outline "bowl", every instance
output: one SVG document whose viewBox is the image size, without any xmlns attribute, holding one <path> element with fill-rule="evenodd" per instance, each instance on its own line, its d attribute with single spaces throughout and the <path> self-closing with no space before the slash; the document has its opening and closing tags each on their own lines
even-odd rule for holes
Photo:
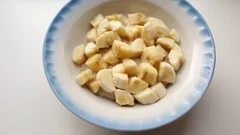
<svg viewBox="0 0 240 135">
<path fill-rule="evenodd" d="M 138 131 L 147 130 L 160 127 L 173 121 L 184 115 L 187 112 L 197 103 L 209 85 L 214 72 L 216 58 L 215 47 L 212 35 L 208 26 L 203 18 L 195 8 L 185 0 L 133 0 L 129 1 L 125 0 L 72 0 L 63 7 L 52 22 L 46 35 L 43 47 L 43 65 L 47 79 L 53 91 L 60 101 L 72 112 L 84 120 L 98 126 L 113 130 L 128 131 Z M 177 79 L 175 84 L 168 88 L 167 95 L 161 100 L 151 105 L 136 105 L 133 107 L 120 107 L 113 102 L 97 96 L 77 84 L 75 78 L 79 72 L 79 68 L 73 64 L 71 57 L 74 47 L 84 42 L 85 36 L 90 27 L 89 23 L 92 18 L 99 13 L 104 15 L 116 13 L 120 13 L 125 14 L 135 12 L 142 12 L 147 15 L 159 18 L 165 22 L 169 28 L 176 28 L 180 35 L 181 39 L 181 46 L 185 56 L 185 63 L 177 74 Z"/>
</svg>

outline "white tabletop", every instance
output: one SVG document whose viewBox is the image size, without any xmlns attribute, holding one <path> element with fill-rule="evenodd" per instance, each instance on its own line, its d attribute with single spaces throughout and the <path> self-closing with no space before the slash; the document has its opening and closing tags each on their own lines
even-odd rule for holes
<svg viewBox="0 0 240 135">
<path fill-rule="evenodd" d="M 68 0 L 1 0 L 0 3 L 0 44 L 0 60 L 2 63 L 0 67 L 0 107 L 0 135 L 81 135 L 93 134 L 104 135 L 109 135 L 132 134 L 103 129 L 89 124 L 74 115 L 65 108 L 58 100 L 50 88 L 45 77 L 42 65 L 42 45 L 45 34 L 50 23 L 56 14 Z M 158 129 L 138 133 L 141 135 L 147 134 L 158 135 L 156 134 L 167 135 L 238 135 L 240 131 L 240 81 L 239 77 L 240 73 L 240 66 L 239 53 L 240 45 L 239 41 L 240 37 L 240 21 L 239 17 L 240 9 L 240 0 L 189 0 L 202 14 L 211 28 L 215 40 L 217 51 L 217 62 L 214 77 L 210 86 L 206 93 L 197 105 L 187 114 L 178 120 L 168 125 Z"/>
</svg>

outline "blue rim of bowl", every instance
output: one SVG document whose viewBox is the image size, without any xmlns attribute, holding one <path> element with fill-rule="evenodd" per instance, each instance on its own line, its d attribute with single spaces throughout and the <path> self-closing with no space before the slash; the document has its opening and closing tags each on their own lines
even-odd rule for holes
<svg viewBox="0 0 240 135">
<path fill-rule="evenodd" d="M 69 13 L 74 5 L 79 4 L 82 0 L 71 0 L 62 8 L 52 22 L 48 30 L 44 41 L 42 53 L 43 65 L 45 74 L 49 84 L 51 88 L 57 97 L 65 107 L 69 109 L 72 113 L 84 120 L 92 124 L 105 128 L 113 130 L 124 131 L 141 131 L 148 130 L 156 128 L 161 127 L 174 121 L 179 118 L 185 114 L 197 103 L 204 93 L 209 86 L 213 76 L 215 67 L 216 59 L 216 52 L 214 40 L 208 25 L 201 15 L 190 3 L 185 0 L 172 0 L 172 2 L 176 2 L 180 6 L 187 9 L 186 13 L 196 18 L 194 21 L 195 24 L 203 28 L 200 32 L 203 36 L 208 36 L 209 38 L 204 44 L 205 48 L 212 50 L 212 51 L 205 54 L 205 65 L 203 71 L 202 77 L 208 81 L 204 82 L 200 81 L 196 88 L 200 93 L 198 96 L 190 98 L 190 104 L 186 107 L 180 107 L 176 114 L 173 116 L 168 116 L 164 118 L 165 119 L 160 121 L 154 120 L 150 120 L 149 122 L 141 123 L 124 123 L 108 120 L 105 118 L 101 118 L 90 114 L 82 108 L 72 102 L 70 98 L 69 99 L 65 93 L 64 95 L 64 90 L 59 82 L 56 74 L 54 70 L 54 62 L 52 61 L 52 57 L 54 53 L 53 46 L 54 40 L 54 35 L 58 30 L 57 24 L 65 20 L 64 19 L 63 15 Z"/>
</svg>

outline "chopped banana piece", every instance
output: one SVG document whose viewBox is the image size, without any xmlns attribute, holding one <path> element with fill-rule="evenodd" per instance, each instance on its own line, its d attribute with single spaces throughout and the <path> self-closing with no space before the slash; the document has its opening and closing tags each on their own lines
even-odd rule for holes
<svg viewBox="0 0 240 135">
<path fill-rule="evenodd" d="M 133 60 L 129 59 L 124 59 L 123 61 L 123 65 L 125 70 L 125 74 L 126 73 L 129 75 L 135 75 L 137 72 L 137 67 L 138 69 L 137 65 Z"/>
<path fill-rule="evenodd" d="M 135 94 L 140 92 L 147 88 L 148 87 L 148 83 L 147 83 L 141 79 L 137 77 L 134 77 L 130 78 L 130 79 L 128 83 L 127 89 L 125 89 L 131 93 Z"/>
<path fill-rule="evenodd" d="M 155 92 L 150 89 L 151 88 L 146 88 L 145 90 L 140 92 L 140 93 L 135 94 L 134 97 L 138 102 L 144 105 L 149 104 L 150 104 L 154 103 L 160 99 Z"/>
<path fill-rule="evenodd" d="M 159 19 L 153 17 L 149 17 L 148 20 L 149 23 L 150 21 L 153 25 L 155 32 L 156 36 L 158 37 L 167 36 L 169 33 L 169 29 L 168 28 L 164 23 L 164 22 Z"/>
<path fill-rule="evenodd" d="M 112 73 L 113 75 L 113 82 L 115 86 L 121 89 L 126 89 L 128 82 L 128 75 L 123 73 L 112 72 L 114 73 Z"/>
<path fill-rule="evenodd" d="M 142 36 L 143 40 L 147 41 L 151 41 L 155 39 L 156 37 L 156 33 L 154 27 L 154 25 L 152 23 L 148 22 L 143 26 L 143 28 L 141 34 L 141 38 Z"/>
<path fill-rule="evenodd" d="M 179 45 L 175 43 L 173 48 L 171 49 L 179 52 L 182 52 L 182 50 Z"/>
<path fill-rule="evenodd" d="M 160 82 L 158 82 L 158 83 L 151 87 L 151 90 L 155 92 L 157 96 L 161 99 L 162 98 L 166 95 L 167 91 L 163 84 Z"/>
<path fill-rule="evenodd" d="M 101 23 L 100 22 L 104 20 L 104 18 L 101 14 L 97 14 L 99 15 L 95 16 L 91 22 L 92 26 L 96 28 L 97 27 L 99 27 L 97 26 Z"/>
<path fill-rule="evenodd" d="M 174 40 L 173 40 L 169 38 L 158 38 L 156 42 L 157 44 L 161 45 L 164 49 L 169 50 L 174 49 L 172 48 L 176 45 L 175 44 Z"/>
<path fill-rule="evenodd" d="M 79 84 L 79 85 L 83 85 L 84 84 L 89 80 L 91 79 L 93 75 L 91 70 L 89 69 L 86 70 L 78 75 L 76 78 L 76 79 Z"/>
<path fill-rule="evenodd" d="M 107 92 L 101 88 L 100 88 L 98 92 L 97 93 L 98 95 L 105 98 L 110 100 L 115 101 L 115 96 L 114 92 Z"/>
<path fill-rule="evenodd" d="M 123 15 L 121 14 L 112 14 L 114 15 L 109 15 L 105 17 L 109 20 L 107 21 L 118 21 L 122 22 L 123 20 Z"/>
<path fill-rule="evenodd" d="M 110 29 L 115 32 L 120 36 L 124 38 L 127 38 L 128 37 L 128 33 L 126 29 L 122 24 L 121 22 L 117 21 L 111 21 L 109 22 L 110 24 Z"/>
<path fill-rule="evenodd" d="M 132 14 L 128 14 L 128 21 L 130 25 L 144 25 L 147 21 L 147 17 L 142 13 L 134 13 Z"/>
<path fill-rule="evenodd" d="M 113 44 L 114 40 L 121 40 L 121 39 L 115 32 L 109 31 L 110 32 L 106 32 L 98 37 L 96 42 L 96 46 L 101 49 L 102 48 L 107 48 Z"/>
<path fill-rule="evenodd" d="M 84 50 L 85 46 L 82 44 L 78 46 L 74 49 L 72 56 L 72 60 L 76 63 L 79 64 L 83 64 L 87 59 L 84 54 Z"/>
<path fill-rule="evenodd" d="M 169 34 L 168 37 L 172 39 L 177 43 L 179 43 L 180 39 L 179 35 L 176 30 L 177 29 L 172 29 Z"/>
<path fill-rule="evenodd" d="M 107 67 L 107 63 L 105 63 L 102 59 L 102 58 L 101 54 L 96 54 L 94 55 L 88 59 L 85 63 L 91 70 L 97 72 L 102 69 L 106 69 Z"/>
<path fill-rule="evenodd" d="M 92 28 L 87 34 L 86 36 L 88 41 L 92 42 L 96 42 L 97 38 L 98 37 L 97 32 L 95 28 Z"/>
<path fill-rule="evenodd" d="M 113 54 L 118 58 L 124 59 L 125 58 L 130 58 L 132 54 L 132 50 L 130 46 L 124 42 L 123 42 L 116 40 L 113 42 L 112 50 Z"/>
<path fill-rule="evenodd" d="M 109 21 L 107 19 L 103 19 L 105 20 L 101 21 L 97 29 L 97 32 L 98 36 L 99 36 L 105 32 L 109 30 L 110 24 L 109 26 Z"/>
<path fill-rule="evenodd" d="M 154 46 L 155 41 L 153 40 L 149 40 L 151 41 L 145 40 L 143 39 L 145 44 L 147 47 L 152 46 Z"/>
<path fill-rule="evenodd" d="M 114 85 L 112 72 L 111 69 L 104 69 L 102 70 L 101 70 L 98 72 L 96 77 L 98 82 L 99 82 L 99 84 L 103 90 L 107 91 L 105 92 L 110 92 L 110 93 L 115 91 L 116 89 Z"/>
<path fill-rule="evenodd" d="M 174 83 L 176 78 L 176 74 L 173 67 L 169 64 L 165 62 L 161 62 L 160 64 L 158 77 L 158 81 L 166 82 L 170 83 Z"/>
<path fill-rule="evenodd" d="M 157 80 L 157 76 L 158 72 L 157 71 L 151 64 L 147 63 L 142 63 L 139 65 L 138 72 L 138 77 L 148 83 L 148 84 L 153 85 L 155 84 Z"/>
<path fill-rule="evenodd" d="M 144 26 L 140 25 L 135 25 L 136 29 L 137 27 L 140 33 L 141 33 L 143 29 Z"/>
<path fill-rule="evenodd" d="M 127 31 L 129 40 L 133 41 L 134 39 L 138 38 L 141 34 L 141 33 L 138 28 L 134 26 L 129 25 L 125 27 L 126 31 Z"/>
<path fill-rule="evenodd" d="M 158 45 L 156 47 L 157 51 L 161 54 L 162 58 L 165 58 L 168 54 L 168 53 L 162 46 Z"/>
<path fill-rule="evenodd" d="M 98 53 L 98 49 L 96 45 L 92 42 L 89 42 L 85 47 L 85 54 L 88 58 Z"/>
<path fill-rule="evenodd" d="M 159 53 L 159 51 L 157 47 L 153 46 L 149 47 L 144 48 L 144 49 L 141 56 L 141 61 L 143 62 L 147 62 L 154 66 L 158 65 L 160 61 L 161 62 L 163 59 L 163 57 L 161 53 Z"/>
<path fill-rule="evenodd" d="M 116 104 L 117 102 L 120 106 L 125 105 L 133 106 L 134 104 L 134 98 L 133 97 L 129 92 L 122 90 L 117 89 L 114 93 L 115 93 Z"/>
<path fill-rule="evenodd" d="M 123 63 L 115 65 L 112 69 L 112 72 L 125 73 L 125 69 L 124 68 Z"/>
<path fill-rule="evenodd" d="M 171 50 L 168 56 L 169 62 L 174 69 L 175 71 L 179 71 L 178 70 L 181 66 L 184 61 L 184 58 L 183 53 L 175 50 Z"/>
<path fill-rule="evenodd" d="M 136 39 L 132 42 L 130 46 L 131 46 L 132 50 L 132 57 L 135 58 L 141 56 L 141 55 L 143 51 L 146 46 L 143 40 L 144 39 L 138 38 Z"/>
<path fill-rule="evenodd" d="M 112 50 L 108 50 L 103 56 L 103 60 L 108 63 L 111 64 L 116 64 L 119 60 L 112 52 Z"/>
<path fill-rule="evenodd" d="M 99 83 L 97 82 L 99 81 L 93 80 L 89 82 L 88 85 L 88 86 L 93 93 L 97 93 L 99 91 L 100 87 Z"/>
</svg>

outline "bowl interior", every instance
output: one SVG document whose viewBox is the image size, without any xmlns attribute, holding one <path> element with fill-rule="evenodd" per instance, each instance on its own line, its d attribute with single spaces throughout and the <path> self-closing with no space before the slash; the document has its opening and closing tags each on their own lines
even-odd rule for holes
<svg viewBox="0 0 240 135">
<path fill-rule="evenodd" d="M 54 53 L 53 57 L 54 65 L 53 70 L 58 78 L 58 82 L 61 87 L 61 92 L 56 94 L 61 98 L 64 98 L 77 108 L 81 111 L 91 116 L 91 118 L 104 119 L 115 122 L 124 123 L 144 123 L 148 121 L 163 121 L 169 117 L 174 118 L 174 116 L 178 114 L 180 110 L 189 108 L 192 100 L 195 98 L 199 98 L 205 90 L 204 88 L 208 81 L 202 77 L 202 72 L 204 68 L 204 59 L 205 53 L 203 44 L 208 37 L 200 35 L 202 28 L 194 22 L 194 17 L 186 13 L 186 9 L 180 6 L 177 2 L 166 0 L 157 0 L 143 1 L 131 0 L 132 1 L 123 0 L 119 1 L 104 0 L 100 1 L 81 1 L 73 5 L 65 14 L 61 16 L 62 21 L 54 26 L 59 30 L 53 36 L 55 40 L 53 49 Z M 163 99 L 152 105 L 136 105 L 133 107 L 120 107 L 115 103 L 97 96 L 93 94 L 88 90 L 79 86 L 75 81 L 75 77 L 80 73 L 81 69 L 72 62 L 71 58 L 73 49 L 78 45 L 85 42 L 85 35 L 91 28 L 89 23 L 93 17 L 99 13 L 105 15 L 117 13 L 126 14 L 136 12 L 142 12 L 148 16 L 157 17 L 164 21 L 170 29 L 174 28 L 179 32 L 181 39 L 180 45 L 184 53 L 185 62 L 181 69 L 177 73 L 177 78 L 176 83 L 169 87 L 167 94 Z M 204 85 L 202 91 L 195 88 L 199 85 L 199 81 Z"/>
</svg>

